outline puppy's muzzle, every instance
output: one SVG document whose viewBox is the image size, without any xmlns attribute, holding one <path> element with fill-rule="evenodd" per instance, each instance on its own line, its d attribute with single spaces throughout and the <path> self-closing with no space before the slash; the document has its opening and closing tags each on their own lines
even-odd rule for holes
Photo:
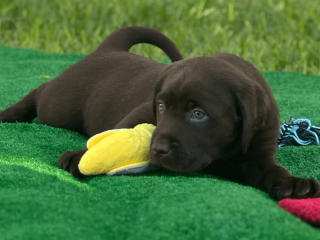
<svg viewBox="0 0 320 240">
<path fill-rule="evenodd" d="M 172 148 L 169 141 L 165 140 L 161 140 L 161 141 L 154 142 L 152 145 L 152 150 L 154 154 L 162 157 L 167 155 L 171 153 Z"/>
<path fill-rule="evenodd" d="M 160 135 L 160 136 L 155 137 L 151 146 L 151 147 L 153 154 L 159 157 L 163 158 L 172 156 L 174 151 L 173 150 L 178 147 L 179 144 L 171 139 L 167 137 L 163 136 Z"/>
</svg>

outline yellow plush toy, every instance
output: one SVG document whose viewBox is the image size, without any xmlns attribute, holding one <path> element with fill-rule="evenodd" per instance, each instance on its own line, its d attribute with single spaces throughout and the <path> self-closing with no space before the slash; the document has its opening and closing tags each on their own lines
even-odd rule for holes
<svg viewBox="0 0 320 240">
<path fill-rule="evenodd" d="M 141 124 L 132 129 L 116 129 L 103 132 L 92 137 L 88 140 L 87 145 L 88 150 L 80 160 L 79 167 L 80 172 L 85 175 L 92 175 L 105 174 L 110 175 L 133 174 L 159 169 L 161 166 L 150 165 L 150 157 L 149 152 L 151 137 L 154 130 L 155 126 L 151 124 Z"/>
</svg>

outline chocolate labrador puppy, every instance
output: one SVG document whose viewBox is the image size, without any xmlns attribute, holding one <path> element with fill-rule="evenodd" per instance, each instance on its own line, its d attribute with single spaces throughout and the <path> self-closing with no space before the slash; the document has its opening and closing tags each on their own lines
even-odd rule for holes
<svg viewBox="0 0 320 240">
<path fill-rule="evenodd" d="M 29 122 L 37 116 L 40 122 L 48 125 L 70 129 L 83 133 L 90 137 L 100 132 L 115 128 L 131 128 L 140 123 L 149 123 L 157 125 L 151 141 L 150 154 L 152 163 L 161 165 L 165 168 L 181 173 L 197 171 L 202 171 L 223 177 L 264 190 L 274 199 L 315 197 L 320 195 L 320 184 L 314 179 L 305 179 L 294 177 L 284 168 L 276 164 L 274 159 L 279 133 L 279 114 L 275 100 L 266 82 L 256 68 L 246 61 L 234 55 L 221 53 L 183 60 L 174 43 L 157 31 L 148 28 L 132 27 L 118 30 L 112 34 L 91 54 L 68 69 L 52 81 L 41 85 L 17 103 L 0 113 L 0 122 Z M 174 63 L 165 65 L 143 57 L 128 53 L 131 46 L 142 42 L 154 44 L 162 49 Z M 82 177 L 77 166 L 86 149 L 63 153 L 58 162 L 59 167 L 68 171 L 76 177 Z"/>
</svg>

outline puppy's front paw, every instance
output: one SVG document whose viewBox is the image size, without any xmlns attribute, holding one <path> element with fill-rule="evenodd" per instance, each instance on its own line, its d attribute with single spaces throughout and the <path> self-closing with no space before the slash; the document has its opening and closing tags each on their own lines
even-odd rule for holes
<svg viewBox="0 0 320 240">
<path fill-rule="evenodd" d="M 280 200 L 286 198 L 308 198 L 319 197 L 320 195 L 320 185 L 318 181 L 313 178 L 309 179 L 305 179 L 296 177 L 286 177 L 278 181 L 274 188 L 273 197 L 274 198 L 278 200 Z"/>
<path fill-rule="evenodd" d="M 59 168 L 69 172 L 71 174 L 75 177 L 80 178 L 84 177 L 84 176 L 80 171 L 78 166 L 80 161 L 86 150 L 78 150 L 76 151 L 68 151 L 63 154 L 59 159 L 58 162 L 58 166 Z"/>
</svg>

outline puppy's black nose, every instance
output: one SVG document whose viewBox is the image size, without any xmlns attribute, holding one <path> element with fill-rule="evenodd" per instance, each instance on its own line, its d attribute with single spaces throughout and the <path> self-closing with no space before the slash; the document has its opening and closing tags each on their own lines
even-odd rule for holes
<svg viewBox="0 0 320 240">
<path fill-rule="evenodd" d="M 160 142 L 162 143 L 153 143 L 152 146 L 152 150 L 154 154 L 163 155 L 165 155 L 169 153 L 171 149 L 170 146 L 170 144 L 165 142 Z"/>
</svg>

